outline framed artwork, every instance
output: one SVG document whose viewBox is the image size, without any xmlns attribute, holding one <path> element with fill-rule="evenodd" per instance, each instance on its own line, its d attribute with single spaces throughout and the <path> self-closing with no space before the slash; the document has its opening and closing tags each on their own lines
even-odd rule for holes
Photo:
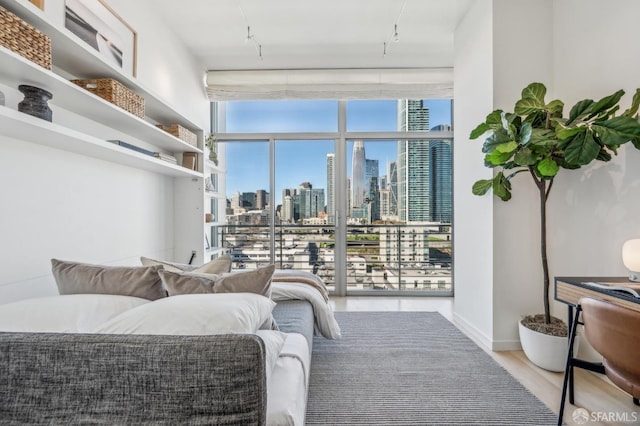
<svg viewBox="0 0 640 426">
<path fill-rule="evenodd" d="M 137 45 L 137 32 L 107 5 L 105 0 L 65 0 L 65 27 L 82 40 L 97 51 L 106 61 L 115 67 L 122 69 L 125 74 L 136 77 Z"/>
<path fill-rule="evenodd" d="M 44 0 L 29 0 L 30 2 L 42 10 L 44 10 Z"/>
</svg>

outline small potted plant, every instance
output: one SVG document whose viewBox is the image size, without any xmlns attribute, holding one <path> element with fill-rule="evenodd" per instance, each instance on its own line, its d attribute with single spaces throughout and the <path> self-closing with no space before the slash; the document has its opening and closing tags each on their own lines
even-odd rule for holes
<svg viewBox="0 0 640 426">
<path fill-rule="evenodd" d="M 541 344 L 523 340 L 523 335 L 539 335 L 566 336 L 566 325 L 559 319 L 551 317 L 549 302 L 550 277 L 547 255 L 546 208 L 553 182 L 561 169 L 577 169 L 596 160 L 607 162 L 616 154 L 618 147 L 630 141 L 640 150 L 640 124 L 638 120 L 638 109 L 640 105 L 640 88 L 635 92 L 630 108 L 618 115 L 620 98 L 625 94 L 622 89 L 597 101 L 586 99 L 578 102 L 571 109 L 567 118 L 563 116 L 564 103 L 558 99 L 545 103 L 546 87 L 540 83 L 533 83 L 523 89 L 521 98 L 515 105 L 514 113 L 497 110 L 489 114 L 484 122 L 471 132 L 470 138 L 474 139 L 487 134 L 482 150 L 485 155 L 485 166 L 499 170 L 492 179 L 480 180 L 473 185 L 472 192 L 476 195 L 484 195 L 490 190 L 503 201 L 511 200 L 512 180 L 516 175 L 523 173 L 529 176 L 538 190 L 540 221 L 540 257 L 543 274 L 542 290 L 544 314 L 527 316 L 519 323 L 520 339 L 525 353 L 532 362 L 540 367 L 555 371 L 563 371 L 567 347 L 566 338 L 547 339 Z M 560 349 L 558 354 L 550 354 L 550 350 L 554 345 Z"/>
<path fill-rule="evenodd" d="M 218 161 L 216 149 L 216 138 L 215 134 L 211 133 L 205 140 L 205 145 L 209 150 L 209 160 L 213 162 L 216 166 L 218 165 Z"/>
</svg>

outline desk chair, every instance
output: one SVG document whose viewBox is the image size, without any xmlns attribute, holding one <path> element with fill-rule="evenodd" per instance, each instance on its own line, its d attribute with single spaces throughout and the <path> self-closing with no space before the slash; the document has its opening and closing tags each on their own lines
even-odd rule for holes
<svg viewBox="0 0 640 426">
<path fill-rule="evenodd" d="M 571 405 L 574 403 L 573 372 L 573 367 L 578 367 L 604 374 L 616 385 L 633 396 L 633 403 L 640 406 L 640 313 L 605 301 L 582 297 L 577 308 L 571 330 L 569 344 L 569 349 L 564 377 L 560 408 L 558 420 L 558 425 L 562 424 L 567 385 L 570 381 L 569 397 Z M 577 324 L 583 324 L 586 339 L 603 357 L 603 364 L 582 361 L 573 357 L 573 346 L 576 334 Z M 582 312 L 582 322 L 578 321 Z"/>
</svg>

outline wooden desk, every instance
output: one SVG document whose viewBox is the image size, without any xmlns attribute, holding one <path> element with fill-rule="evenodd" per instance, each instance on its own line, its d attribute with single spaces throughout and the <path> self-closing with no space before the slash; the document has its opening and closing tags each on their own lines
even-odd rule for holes
<svg viewBox="0 0 640 426">
<path fill-rule="evenodd" d="M 595 288 L 582 283 L 587 282 L 604 282 L 629 283 L 627 277 L 555 277 L 554 299 L 569 305 L 569 321 L 571 322 L 573 315 L 573 307 L 576 307 L 581 297 L 590 297 L 607 301 L 614 304 L 626 307 L 633 310 L 640 312 L 640 298 L 636 298 L 628 293 L 619 291 Z"/>
</svg>

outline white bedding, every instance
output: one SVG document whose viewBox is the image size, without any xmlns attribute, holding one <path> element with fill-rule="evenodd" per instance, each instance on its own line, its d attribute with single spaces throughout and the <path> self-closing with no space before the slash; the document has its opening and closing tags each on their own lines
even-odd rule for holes
<svg viewBox="0 0 640 426">
<path fill-rule="evenodd" d="M 300 333 L 287 333 L 287 338 L 267 386 L 267 425 L 273 425 L 292 426 L 303 425 L 305 417 L 311 356 L 306 338 Z"/>
<path fill-rule="evenodd" d="M 324 337 L 330 339 L 339 339 L 341 336 L 341 331 L 339 326 L 335 319 L 333 311 L 331 307 L 324 299 L 318 290 L 310 286 L 303 283 L 279 282 L 272 282 L 271 288 L 272 290 L 271 299 L 275 301 L 288 300 L 306 300 L 310 302 L 313 308 L 315 321 L 315 329 Z"/>
</svg>

